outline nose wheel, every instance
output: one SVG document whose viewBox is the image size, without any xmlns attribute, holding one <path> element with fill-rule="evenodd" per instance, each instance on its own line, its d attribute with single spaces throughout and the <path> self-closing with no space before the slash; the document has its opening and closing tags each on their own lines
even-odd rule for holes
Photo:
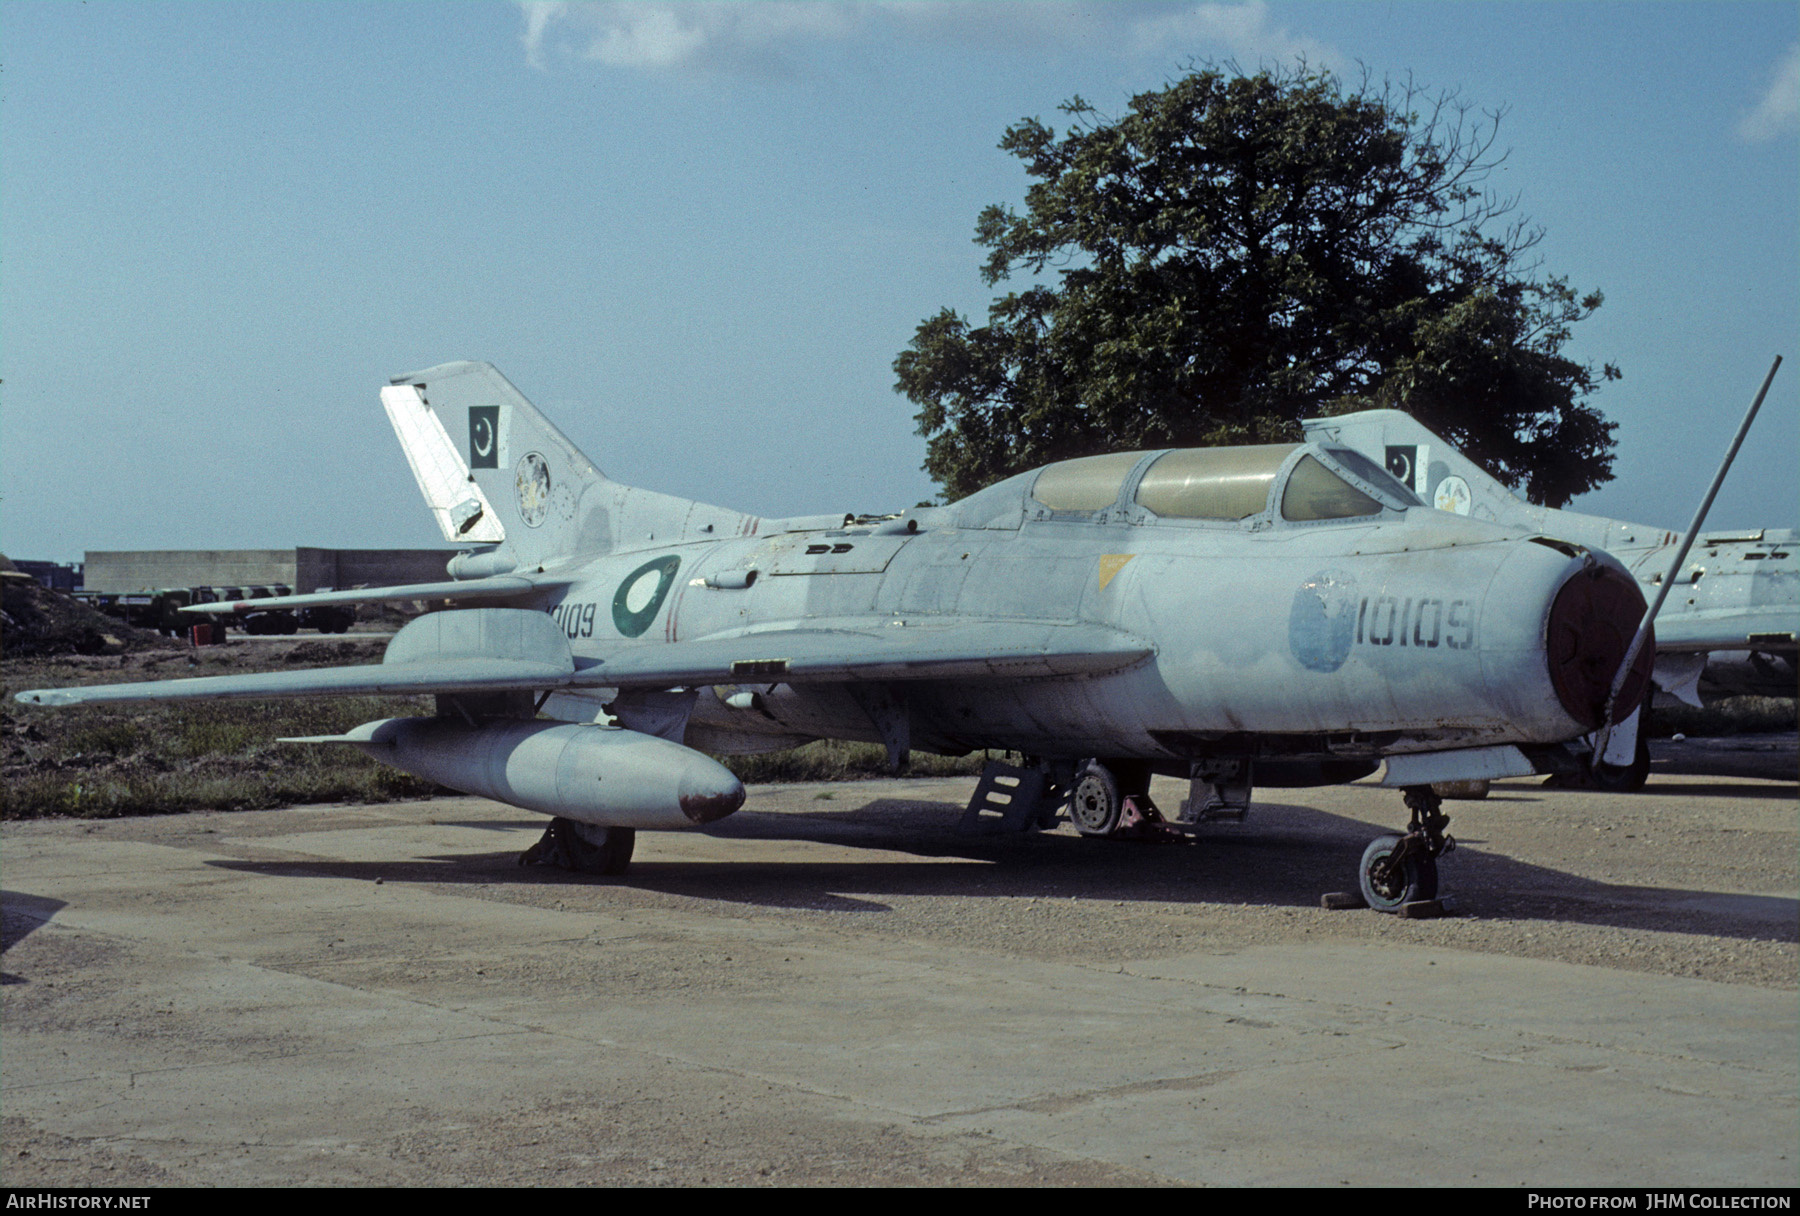
<svg viewBox="0 0 1800 1216">
<path fill-rule="evenodd" d="M 1362 855 L 1359 877 L 1360 890 L 1367 905 L 1379 911 L 1398 912 L 1406 903 L 1436 899 L 1438 879 L 1436 858 L 1411 851 L 1405 837 L 1389 834 L 1377 838 L 1369 844 Z"/>
<path fill-rule="evenodd" d="M 1442 798 L 1428 786 L 1409 786 L 1402 791 L 1412 816 L 1406 835 L 1384 835 L 1371 842 L 1364 851 L 1359 868 L 1359 888 L 1368 907 L 1384 912 L 1399 913 L 1409 904 L 1438 900 L 1437 858 L 1454 850 L 1455 840 L 1444 832 L 1450 818 L 1441 811 Z"/>
</svg>

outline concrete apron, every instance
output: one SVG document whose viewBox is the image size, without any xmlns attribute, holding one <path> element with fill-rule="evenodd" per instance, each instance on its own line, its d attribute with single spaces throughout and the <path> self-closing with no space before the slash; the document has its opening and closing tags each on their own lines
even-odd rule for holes
<svg viewBox="0 0 1800 1216">
<path fill-rule="evenodd" d="M 462 873 L 436 883 L 373 880 L 416 860 L 474 857 L 523 848 L 540 818 L 474 799 L 360 808 L 345 823 L 314 809 L 220 817 L 216 847 L 108 840 L 73 824 L 8 836 L 4 1105 L 7 1118 L 140 1164 L 162 1181 L 235 1184 L 619 1180 L 651 1149 L 618 1131 L 621 1119 L 654 1129 L 670 1181 L 700 1181 L 708 1160 L 777 1158 L 794 1133 L 858 1143 L 881 1131 L 932 1180 L 971 1176 L 1217 1184 L 1748 1186 L 1795 1183 L 1797 1031 L 1794 993 L 1472 952 L 1365 944 L 1292 944 L 1081 965 L 866 933 L 849 917 L 772 917 L 696 899 L 674 908 L 619 901 L 600 914 L 508 902 L 505 872 Z M 653 837 L 660 862 L 732 865 L 770 853 L 868 865 L 871 852 L 822 842 L 724 840 L 701 836 Z M 956 863 L 895 852 L 878 856 L 885 865 Z M 856 1180 L 855 1161 L 823 1180 Z"/>
</svg>

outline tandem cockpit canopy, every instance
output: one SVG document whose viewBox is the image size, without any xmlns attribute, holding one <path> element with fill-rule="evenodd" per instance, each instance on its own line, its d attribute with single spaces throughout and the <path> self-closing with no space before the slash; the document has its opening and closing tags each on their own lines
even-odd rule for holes
<svg viewBox="0 0 1800 1216">
<path fill-rule="evenodd" d="M 1028 513 L 1040 518 L 1091 518 L 1095 512 L 1116 508 L 1134 522 L 1177 520 L 1240 522 L 1267 515 L 1295 524 L 1366 517 L 1422 505 L 1415 495 L 1374 462 L 1352 450 L 1313 444 L 1277 444 L 1114 453 L 1059 462 L 1037 472 L 1030 484 Z"/>
</svg>

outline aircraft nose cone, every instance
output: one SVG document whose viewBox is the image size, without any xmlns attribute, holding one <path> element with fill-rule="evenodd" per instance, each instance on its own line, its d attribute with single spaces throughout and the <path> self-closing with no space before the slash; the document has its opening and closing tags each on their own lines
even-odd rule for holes
<svg viewBox="0 0 1800 1216">
<path fill-rule="evenodd" d="M 682 774 L 678 791 L 679 804 L 683 813 L 695 824 L 702 825 L 717 821 L 731 814 L 741 807 L 746 797 L 745 788 L 737 778 L 721 765 L 708 761 L 705 769 L 695 764 Z"/>
<path fill-rule="evenodd" d="M 1645 611 L 1647 605 L 1635 579 L 1606 565 L 1593 565 L 1571 577 L 1556 594 L 1547 617 L 1546 649 L 1551 681 L 1562 707 L 1587 730 L 1599 728 L 1611 685 Z M 1616 725 L 1640 704 L 1654 660 L 1654 635 L 1647 638 L 1615 703 L 1612 720 Z"/>
</svg>

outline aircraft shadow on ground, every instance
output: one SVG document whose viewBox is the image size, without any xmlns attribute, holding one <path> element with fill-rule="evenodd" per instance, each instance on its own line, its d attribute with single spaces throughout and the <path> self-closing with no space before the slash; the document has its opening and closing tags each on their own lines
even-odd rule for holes
<svg viewBox="0 0 1800 1216">
<path fill-rule="evenodd" d="M 735 841 L 808 843 L 922 859 L 773 860 L 762 854 L 722 860 L 658 860 L 655 834 L 642 834 L 631 873 L 619 878 L 578 875 L 549 867 L 518 867 L 518 855 L 538 834 L 509 823 L 520 839 L 518 850 L 366 862 L 210 860 L 209 865 L 259 874 L 418 884 L 608 885 L 673 896 L 782 909 L 888 911 L 881 897 L 1017 897 L 1105 899 L 1123 903 L 1197 903 L 1316 908 L 1323 892 L 1353 890 L 1362 847 L 1398 824 L 1375 823 L 1294 805 L 1259 802 L 1245 824 L 1204 824 L 1194 837 L 1170 841 L 1080 839 L 1067 833 L 969 836 L 956 832 L 964 808 L 951 803 L 877 799 L 860 806 L 801 814 L 740 812 L 708 833 Z M 1548 920 L 1761 940 L 1800 940 L 1800 901 L 1787 898 L 1608 883 L 1517 859 L 1466 842 L 1440 865 L 1442 891 L 1456 896 L 1463 911 L 1490 920 Z M 460 826 L 485 828 L 502 826 L 471 819 Z"/>
<path fill-rule="evenodd" d="M 1690 740 L 1652 739 L 1650 778 L 1653 787 L 1659 790 L 1667 789 L 1671 783 L 1670 778 L 1717 777 L 1769 780 L 1800 787 L 1800 748 L 1796 747 L 1795 736 L 1791 733 L 1784 735 L 1762 735 Z M 1723 787 L 1734 793 L 1742 793 L 1744 787 Z"/>
<path fill-rule="evenodd" d="M 1699 798 L 1752 799 L 1794 798 L 1800 795 L 1800 783 L 1764 782 L 1758 784 L 1708 782 L 1703 775 L 1685 775 L 1681 777 L 1668 777 L 1652 775 L 1652 791 L 1660 795 Z"/>
<path fill-rule="evenodd" d="M 14 946 L 51 920 L 66 905 L 65 901 L 7 890 L 0 892 L 0 954 L 10 952 Z M 0 971 L 0 986 L 27 982 L 20 976 Z"/>
</svg>

